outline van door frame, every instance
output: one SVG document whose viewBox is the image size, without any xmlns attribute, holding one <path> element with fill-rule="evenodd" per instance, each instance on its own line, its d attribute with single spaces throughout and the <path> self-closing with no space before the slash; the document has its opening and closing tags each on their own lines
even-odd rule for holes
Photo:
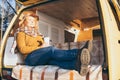
<svg viewBox="0 0 120 80">
<path fill-rule="evenodd" d="M 120 65 L 120 61 L 119 63 L 120 59 L 120 56 L 119 58 L 120 54 L 119 52 L 120 48 L 120 42 L 119 44 L 120 36 L 120 31 L 118 30 L 118 26 L 116 21 L 109 3 L 109 0 L 96 0 L 96 5 L 97 3 L 99 13 L 100 21 L 100 25 L 103 32 L 103 37 L 104 43 L 105 53 L 106 57 L 105 55 L 106 60 L 105 60 L 108 66 L 109 74 L 109 80 L 120 80 L 120 71 L 119 73 L 120 69 L 119 71 Z"/>
</svg>

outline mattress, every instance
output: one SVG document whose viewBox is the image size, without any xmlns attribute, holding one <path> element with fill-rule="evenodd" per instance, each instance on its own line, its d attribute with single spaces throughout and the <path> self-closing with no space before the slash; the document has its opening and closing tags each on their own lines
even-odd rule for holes
<svg viewBox="0 0 120 80">
<path fill-rule="evenodd" d="M 12 77 L 18 80 L 87 80 L 88 77 L 89 79 L 90 80 L 102 80 L 102 67 L 99 65 L 93 65 L 88 67 L 89 71 L 87 72 L 90 73 L 85 76 L 81 76 L 76 70 L 71 70 L 63 69 L 57 66 L 48 65 L 40 66 L 30 66 L 22 65 L 18 65 L 14 67 L 12 71 Z"/>
</svg>

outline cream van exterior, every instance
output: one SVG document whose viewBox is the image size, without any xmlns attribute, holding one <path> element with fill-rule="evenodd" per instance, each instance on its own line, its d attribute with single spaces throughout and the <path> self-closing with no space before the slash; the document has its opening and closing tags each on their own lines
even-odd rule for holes
<svg viewBox="0 0 120 80">
<path fill-rule="evenodd" d="M 43 21 L 39 23 L 46 29 L 43 29 L 43 34 L 47 36 L 50 36 L 51 39 L 53 39 L 51 44 L 55 44 L 55 42 L 63 43 L 66 42 L 64 38 L 65 38 L 65 34 L 64 30 L 72 28 L 74 28 L 73 33 L 76 36 L 73 36 L 77 39 L 73 41 L 75 41 L 80 42 L 78 41 L 93 39 L 92 31 L 94 30 L 98 30 L 99 31 L 94 33 L 96 36 L 97 34 L 101 35 L 103 44 L 104 54 L 104 61 L 102 67 L 103 65 L 103 71 L 107 71 L 107 79 L 112 80 L 120 80 L 120 57 L 119 59 L 120 55 L 120 0 L 64 0 L 33 0 L 18 0 L 16 1 L 22 5 L 23 5 L 17 12 L 8 27 L 6 33 L 5 33 L 1 43 L 0 52 L 0 69 L 1 79 L 5 79 L 10 80 L 14 79 L 10 77 L 12 69 L 17 64 L 15 63 L 18 63 L 13 61 L 17 60 L 17 55 L 15 55 L 11 56 L 8 60 L 11 58 L 12 58 L 13 63 L 8 63 L 10 62 L 6 60 L 9 65 L 6 65 L 5 62 L 5 54 L 7 43 L 9 37 L 13 36 L 11 33 L 13 28 L 17 25 L 18 24 L 16 24 L 22 13 L 23 12 L 27 10 L 30 10 L 36 12 L 37 10 L 37 14 L 42 15 L 40 18 Z M 75 31 L 84 30 L 88 30 L 86 29 L 91 29 L 93 30 L 88 33 L 87 33 L 86 37 L 80 38 L 78 38 L 82 36 L 78 35 L 79 32 L 76 32 L 75 34 L 74 29 Z M 52 32 L 53 28 L 55 30 L 57 30 L 56 34 L 59 35 L 58 38 L 54 38 Z M 50 24 L 46 24 L 45 22 L 49 23 L 50 21 Z M 49 15 L 50 16 L 47 16 L 43 14 L 45 14 Z M 49 34 L 44 33 L 47 31 Z M 94 13 L 92 13 L 88 11 L 92 11 Z M 45 18 L 42 16 L 46 16 L 46 20 Z M 50 28 L 45 28 L 46 26 Z M 15 64 L 14 66 L 10 64 Z M 79 5 L 80 5 L 80 7 L 76 6 Z M 73 37 L 71 36 L 70 36 L 71 39 Z M 69 38 L 69 37 L 66 37 L 66 39 Z M 48 20 L 47 19 L 51 19 L 50 20 L 46 21 Z M 71 7 L 75 6 L 74 7 L 74 8 Z M 95 5 L 96 7 L 96 8 L 94 7 Z M 81 12 L 79 10 L 80 8 Z M 71 14 L 73 13 L 74 11 L 74 14 Z M 52 17 L 48 17 L 51 16 L 53 16 Z M 12 39 L 13 38 L 9 39 L 12 40 Z M 11 43 L 10 41 L 9 45 Z M 61 8 L 60 10 L 58 9 Z M 106 80 L 106 79 L 102 79 L 105 80 Z M 76 8 L 76 12 L 75 10 Z M 57 17 L 56 15 L 57 13 Z"/>
</svg>

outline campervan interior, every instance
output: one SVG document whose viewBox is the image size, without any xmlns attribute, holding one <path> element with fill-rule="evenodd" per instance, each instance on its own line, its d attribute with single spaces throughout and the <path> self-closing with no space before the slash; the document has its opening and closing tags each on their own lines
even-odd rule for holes
<svg viewBox="0 0 120 80">
<path fill-rule="evenodd" d="M 88 40 L 92 40 L 94 44 L 93 45 L 93 53 L 91 53 L 91 65 L 99 65 L 104 66 L 104 64 L 107 65 L 106 62 L 103 43 L 102 36 L 102 31 L 100 25 L 100 21 L 97 6 L 95 0 L 57 0 L 59 1 L 54 1 L 50 3 L 44 4 L 40 6 L 35 7 L 25 10 L 26 11 L 32 11 L 36 13 L 39 17 L 39 32 L 45 36 L 48 40 L 48 42 L 50 45 L 57 46 L 55 45 L 64 47 L 63 49 L 70 49 L 75 48 L 76 45 L 77 47 L 77 43 L 81 43 L 86 41 Z M 8 48 L 10 48 L 10 44 L 12 45 L 14 38 L 15 29 L 18 27 L 18 22 L 21 16 L 20 14 L 20 16 L 16 21 L 11 30 L 8 37 L 4 54 L 3 65 L 4 63 L 3 73 L 4 77 L 5 77 L 7 69 L 5 68 L 12 68 L 17 65 L 17 63 L 19 64 L 21 64 L 22 61 L 23 63 L 23 59 L 21 57 L 20 55 L 19 59 L 21 59 L 21 60 L 19 60 L 19 63 L 17 62 L 18 60 L 17 56 L 18 57 L 19 56 L 14 53 L 12 54 L 7 54 L 5 53 L 9 53 Z M 107 80 L 108 76 L 107 71 L 106 74 L 104 76 L 105 80 Z M 57 45 L 60 44 L 62 45 Z M 75 47 L 70 47 L 73 46 Z M 8 45 L 9 43 L 9 47 Z M 67 48 L 66 47 L 67 45 Z"/>
</svg>

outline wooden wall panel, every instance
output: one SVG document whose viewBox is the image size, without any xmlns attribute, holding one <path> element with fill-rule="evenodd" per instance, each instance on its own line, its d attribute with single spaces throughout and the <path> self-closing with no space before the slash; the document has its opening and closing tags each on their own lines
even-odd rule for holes
<svg viewBox="0 0 120 80">
<path fill-rule="evenodd" d="M 91 18 L 83 19 L 81 21 L 82 23 L 82 27 L 87 28 L 91 28 L 96 26 L 96 27 L 100 24 L 99 19 L 98 17 L 93 17 L 95 18 Z"/>
</svg>

